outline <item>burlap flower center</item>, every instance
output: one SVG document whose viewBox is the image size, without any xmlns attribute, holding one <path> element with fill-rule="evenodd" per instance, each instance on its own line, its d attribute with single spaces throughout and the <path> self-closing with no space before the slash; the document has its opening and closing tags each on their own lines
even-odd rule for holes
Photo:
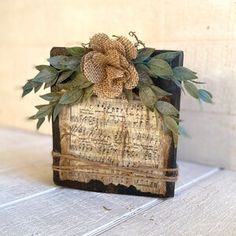
<svg viewBox="0 0 236 236">
<path fill-rule="evenodd" d="M 93 50 L 85 55 L 82 59 L 81 67 L 84 74 L 87 79 L 95 84 L 94 87 L 94 92 L 97 96 L 102 97 L 106 97 L 113 98 L 118 96 L 122 93 L 123 89 L 132 89 L 137 86 L 138 80 L 138 75 L 136 70 L 134 66 L 131 62 L 132 59 L 136 58 L 137 54 L 137 50 L 129 40 L 124 37 L 120 37 L 115 40 L 111 40 L 107 35 L 103 34 L 96 34 L 91 38 L 90 42 L 90 46 Z"/>
</svg>

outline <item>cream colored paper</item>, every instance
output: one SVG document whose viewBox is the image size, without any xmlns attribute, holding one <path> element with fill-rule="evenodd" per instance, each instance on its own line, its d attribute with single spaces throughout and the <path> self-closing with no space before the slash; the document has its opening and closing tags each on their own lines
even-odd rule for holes
<svg viewBox="0 0 236 236">
<path fill-rule="evenodd" d="M 162 131 L 160 118 L 156 123 L 156 118 L 154 113 L 147 110 L 147 108 L 141 104 L 139 100 L 135 100 L 129 103 L 124 99 L 104 99 L 93 97 L 91 101 L 86 103 L 64 108 L 60 115 L 59 126 L 60 124 L 61 150 L 62 154 L 69 154 L 76 156 L 76 160 L 70 160 L 61 158 L 60 166 L 69 166 L 73 169 L 69 171 L 60 171 L 60 180 L 72 180 L 82 182 L 88 182 L 91 180 L 100 180 L 106 185 L 111 183 L 115 185 L 121 184 L 128 187 L 132 185 L 136 187 L 137 190 L 159 194 L 164 194 L 166 189 L 166 182 L 162 180 L 165 176 L 165 172 L 159 171 L 166 168 L 171 138 Z"/>
</svg>

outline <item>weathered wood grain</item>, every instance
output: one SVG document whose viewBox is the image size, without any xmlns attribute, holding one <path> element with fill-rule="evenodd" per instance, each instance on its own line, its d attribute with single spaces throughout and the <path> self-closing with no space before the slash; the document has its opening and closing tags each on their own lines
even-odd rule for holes
<svg viewBox="0 0 236 236">
<path fill-rule="evenodd" d="M 0 129 L 0 136 L 7 136 L 9 141 L 5 141 L 4 150 L 0 150 L 0 184 L 1 188 L 0 195 L 0 204 L 6 204 L 13 201 L 30 196 L 49 189 L 54 188 L 54 184 L 52 182 L 52 172 L 51 167 L 52 159 L 50 154 L 51 148 L 51 137 L 46 135 L 40 135 L 14 130 L 10 130 L 7 133 L 7 129 Z M 176 186 L 183 185 L 195 178 L 211 170 L 213 168 L 183 162 L 179 162 L 180 170 L 180 176 Z M 16 142 L 16 138 L 19 140 L 18 145 L 13 148 L 12 144 Z M 33 141 L 28 143 L 28 147 L 25 146 L 25 141 L 29 140 Z"/>
<path fill-rule="evenodd" d="M 164 201 L 160 199 L 110 194 L 102 194 L 91 192 L 77 190 L 65 189 L 58 187 L 56 189 L 52 182 L 51 157 L 49 153 L 51 146 L 48 136 L 34 135 L 33 139 L 38 140 L 38 144 L 33 142 L 26 147 L 19 144 L 17 148 L 13 148 L 9 145 L 7 150 L 0 150 L 0 162 L 5 164 L 1 165 L 0 178 L 0 222 L 1 234 L 6 235 L 82 235 L 110 223 L 112 221 L 116 223 L 123 219 L 123 215 L 130 215 L 151 204 L 156 205 Z M 180 174 L 179 181 L 177 181 L 177 189 L 186 186 L 196 179 L 211 172 L 215 168 L 179 161 Z M 32 134 L 25 134 L 22 136 L 15 131 L 10 131 L 9 140 L 12 135 L 13 142 L 17 135 L 20 141 L 23 136 L 25 140 L 30 139 Z M 0 135 L 3 134 L 0 128 Z M 13 165 L 12 169 L 9 165 Z"/>
<path fill-rule="evenodd" d="M 152 236 L 161 235 L 181 235 L 185 236 L 194 235 L 220 235 L 224 235 L 231 236 L 235 235 L 236 227 L 236 173 L 228 171 L 221 171 L 206 180 L 198 183 L 188 190 L 176 195 L 176 197 L 163 202 L 157 206 L 142 214 L 121 224 L 103 234 L 106 235 L 140 235 L 138 236 L 147 235 Z"/>
</svg>

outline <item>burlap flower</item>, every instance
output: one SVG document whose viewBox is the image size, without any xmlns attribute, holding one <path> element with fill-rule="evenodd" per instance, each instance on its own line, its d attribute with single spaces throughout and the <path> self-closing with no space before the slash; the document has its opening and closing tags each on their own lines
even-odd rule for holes
<svg viewBox="0 0 236 236">
<path fill-rule="evenodd" d="M 106 34 L 95 34 L 90 41 L 90 46 L 93 50 L 85 55 L 82 59 L 81 66 L 84 76 L 90 81 L 94 83 L 94 92 L 97 96 L 102 97 L 112 98 L 117 97 L 121 94 L 124 88 L 128 89 L 132 89 L 137 86 L 138 80 L 138 74 L 134 66 L 130 61 L 136 58 L 137 54 L 137 50 L 131 42 L 127 38 L 123 37 L 119 37 L 115 40 L 111 40 Z"/>
</svg>

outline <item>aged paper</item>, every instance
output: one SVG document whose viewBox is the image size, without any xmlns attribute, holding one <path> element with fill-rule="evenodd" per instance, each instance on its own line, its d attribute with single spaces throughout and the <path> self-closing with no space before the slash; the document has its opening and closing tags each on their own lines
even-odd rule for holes
<svg viewBox="0 0 236 236">
<path fill-rule="evenodd" d="M 62 154 L 70 154 L 77 158 L 74 160 L 61 159 L 60 166 L 71 166 L 70 170 L 60 172 L 60 180 L 71 180 L 83 182 L 88 182 L 93 179 L 102 181 L 106 185 L 112 183 L 116 185 L 121 184 L 128 187 L 132 185 L 135 186 L 137 190 L 159 194 L 165 194 L 165 182 L 159 180 L 165 173 L 158 170 L 165 168 L 169 154 L 169 149 L 171 138 L 167 135 L 163 133 L 161 120 L 156 121 L 155 114 L 142 105 L 139 100 L 135 100 L 129 103 L 124 99 L 104 99 L 93 97 L 89 102 L 64 108 L 60 115 L 59 126 L 60 124 L 61 147 Z"/>
</svg>

